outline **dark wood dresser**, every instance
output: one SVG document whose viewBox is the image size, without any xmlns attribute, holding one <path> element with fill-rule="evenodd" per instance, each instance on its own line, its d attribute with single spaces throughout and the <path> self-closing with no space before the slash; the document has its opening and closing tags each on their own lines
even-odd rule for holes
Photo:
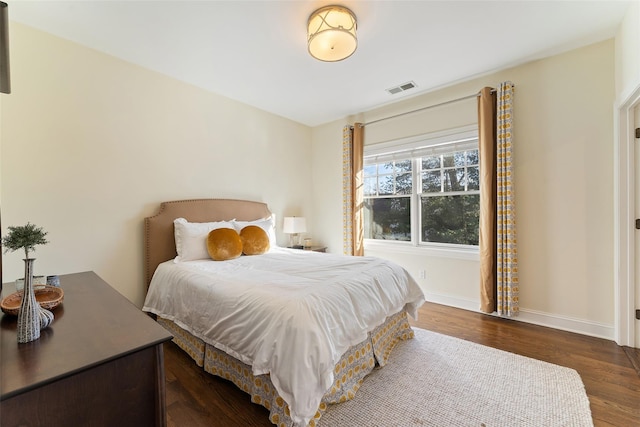
<svg viewBox="0 0 640 427">
<path fill-rule="evenodd" d="M 27 426 L 165 426 L 165 385 L 163 351 L 162 343 L 172 338 L 170 334 L 93 272 L 85 272 L 60 276 L 61 287 L 64 291 L 64 302 L 53 311 L 55 319 L 51 326 L 41 331 L 41 336 L 37 341 L 18 345 L 16 331 L 16 317 L 3 314 L 0 323 L 0 389 L 0 423 L 1 427 Z M 4 285 L 3 297 L 15 291 L 14 285 Z"/>
</svg>

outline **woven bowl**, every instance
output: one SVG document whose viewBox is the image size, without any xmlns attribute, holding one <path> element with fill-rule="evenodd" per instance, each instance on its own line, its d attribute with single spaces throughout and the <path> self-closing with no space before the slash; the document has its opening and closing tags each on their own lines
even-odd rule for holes
<svg viewBox="0 0 640 427">
<path fill-rule="evenodd" d="M 34 292 L 37 301 L 41 307 L 49 310 L 53 310 L 63 302 L 64 294 L 62 288 L 46 285 L 41 287 L 39 286 Z M 4 298 L 0 303 L 0 308 L 5 314 L 17 316 L 21 304 L 23 292 L 22 291 L 18 291 Z"/>
</svg>

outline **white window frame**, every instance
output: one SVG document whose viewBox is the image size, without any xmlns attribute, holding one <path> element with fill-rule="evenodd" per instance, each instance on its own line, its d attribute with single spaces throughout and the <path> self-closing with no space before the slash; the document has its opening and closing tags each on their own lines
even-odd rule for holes
<svg viewBox="0 0 640 427">
<path fill-rule="evenodd" d="M 398 253 L 416 254 L 470 260 L 479 260 L 479 246 L 432 242 L 420 242 L 421 216 L 421 183 L 420 168 L 418 157 L 425 157 L 440 153 L 448 153 L 469 149 L 470 142 L 477 144 L 478 134 L 477 124 L 464 127 L 427 134 L 365 146 L 364 151 L 365 162 L 374 163 L 379 163 L 392 160 L 401 160 L 412 159 L 412 181 L 414 189 L 410 197 L 411 221 L 411 241 L 401 241 L 372 239 L 364 238 L 365 250 L 384 251 L 391 251 Z M 473 194 L 479 194 L 479 190 L 459 192 L 450 192 L 442 195 Z"/>
</svg>

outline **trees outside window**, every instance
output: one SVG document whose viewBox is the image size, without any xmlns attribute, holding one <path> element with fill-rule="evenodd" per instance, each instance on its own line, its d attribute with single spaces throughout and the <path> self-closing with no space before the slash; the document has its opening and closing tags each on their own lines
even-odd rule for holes
<svg viewBox="0 0 640 427">
<path fill-rule="evenodd" d="M 364 176 L 365 238 L 369 239 L 413 242 L 418 244 L 429 243 L 478 246 L 479 205 L 479 156 L 477 148 L 457 149 L 451 147 L 449 151 L 432 154 L 401 158 L 383 161 L 365 158 Z"/>
</svg>

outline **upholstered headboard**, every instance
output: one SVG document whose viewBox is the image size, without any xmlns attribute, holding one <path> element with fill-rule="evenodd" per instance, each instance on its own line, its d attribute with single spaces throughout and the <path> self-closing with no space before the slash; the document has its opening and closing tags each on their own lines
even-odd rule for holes
<svg viewBox="0 0 640 427">
<path fill-rule="evenodd" d="M 174 258 L 177 256 L 175 245 L 173 220 L 181 217 L 190 222 L 209 222 L 235 219 L 243 221 L 249 221 L 269 217 L 271 213 L 266 203 L 251 201 L 228 199 L 191 199 L 165 202 L 161 203 L 158 213 L 153 216 L 145 218 L 144 229 L 144 241 L 145 283 L 148 288 L 154 272 L 159 264 Z"/>
</svg>

